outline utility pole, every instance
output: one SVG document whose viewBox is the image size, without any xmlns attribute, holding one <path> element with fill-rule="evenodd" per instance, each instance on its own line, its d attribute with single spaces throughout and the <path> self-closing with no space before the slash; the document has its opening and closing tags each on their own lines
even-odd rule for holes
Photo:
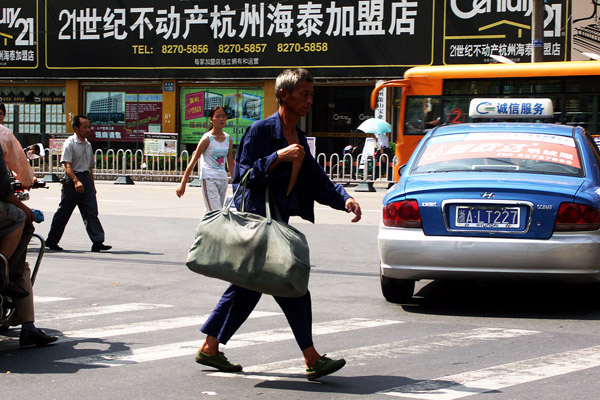
<svg viewBox="0 0 600 400">
<path fill-rule="evenodd" d="M 531 62 L 543 62 L 544 41 L 543 34 L 544 10 L 544 0 L 532 0 L 532 58 Z"/>
</svg>

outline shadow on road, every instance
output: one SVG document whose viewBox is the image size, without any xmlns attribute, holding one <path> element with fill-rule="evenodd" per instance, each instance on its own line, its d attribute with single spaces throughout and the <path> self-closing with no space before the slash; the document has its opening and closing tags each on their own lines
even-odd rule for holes
<svg viewBox="0 0 600 400">
<path fill-rule="evenodd" d="M 371 395 L 383 390 L 388 390 L 395 387 L 409 385 L 418 382 L 409 378 L 398 376 L 373 375 L 348 377 L 332 375 L 323 378 L 319 381 L 315 381 L 311 382 L 306 380 L 298 379 L 266 381 L 259 383 L 254 387 L 281 390 L 298 391 L 316 393 L 335 393 L 344 394 Z M 299 376 L 295 378 L 304 378 Z"/>
<path fill-rule="evenodd" d="M 23 374 L 46 374 L 50 373 L 63 374 L 75 373 L 84 369 L 109 368 L 109 365 L 96 364 L 92 365 L 81 362 L 66 362 L 67 359 L 82 357 L 95 356 L 117 352 L 130 351 L 129 345 L 123 342 L 92 338 L 73 338 L 65 339 L 61 337 L 57 343 L 46 346 L 21 348 L 18 344 L 19 329 L 13 329 L 0 335 L 0 373 Z M 59 331 L 45 329 L 47 334 L 62 336 Z"/>
<path fill-rule="evenodd" d="M 403 308 L 408 312 L 430 314 L 487 317 L 563 319 L 596 320 L 600 319 L 600 284 L 569 284 L 550 282 L 528 282 L 496 281 L 492 282 L 450 281 L 435 280 L 425 285 L 414 295 L 412 304 L 404 304 Z"/>
</svg>

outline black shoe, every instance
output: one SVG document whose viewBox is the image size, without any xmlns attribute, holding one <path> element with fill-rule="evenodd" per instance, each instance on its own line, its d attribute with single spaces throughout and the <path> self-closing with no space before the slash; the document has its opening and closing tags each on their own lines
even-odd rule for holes
<svg viewBox="0 0 600 400">
<path fill-rule="evenodd" d="M 94 243 L 91 249 L 92 252 L 97 252 L 109 250 L 113 247 L 112 246 L 106 245 L 105 245 L 102 243 Z"/>
<path fill-rule="evenodd" d="M 20 334 L 19 343 L 21 347 L 38 346 L 44 346 L 54 342 L 59 339 L 56 337 L 47 335 L 45 332 L 38 328 L 32 329 L 21 329 Z"/>
<path fill-rule="evenodd" d="M 46 242 L 45 246 L 49 249 L 55 251 L 63 251 L 64 249 L 56 244 Z"/>
<path fill-rule="evenodd" d="M 307 379 L 311 381 L 330 374 L 335 372 L 342 368 L 346 363 L 345 359 L 334 360 L 326 357 L 325 353 L 312 367 L 307 367 L 306 369 Z"/>
</svg>

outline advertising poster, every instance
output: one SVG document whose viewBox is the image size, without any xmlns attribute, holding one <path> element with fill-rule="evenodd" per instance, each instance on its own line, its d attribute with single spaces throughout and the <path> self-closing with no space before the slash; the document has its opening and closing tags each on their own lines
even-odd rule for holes
<svg viewBox="0 0 600 400">
<path fill-rule="evenodd" d="M 70 0 L 49 0 L 41 21 L 46 21 L 45 47 L 48 51 L 45 60 L 45 68 L 57 74 L 81 74 L 96 70 L 107 76 L 135 75 L 140 76 L 197 76 L 199 70 L 212 77 L 256 77 L 273 76 L 286 67 L 304 66 L 311 69 L 323 68 L 336 75 L 356 76 L 357 70 L 366 75 L 381 74 L 384 69 L 407 65 L 407 54 L 411 55 L 410 64 L 430 64 L 433 60 L 433 35 L 435 0 L 406 1 L 356 0 L 275 2 L 264 1 L 164 0 L 89 0 L 83 3 Z"/>
<path fill-rule="evenodd" d="M 38 0 L 22 0 L 10 7 L 3 1 L 0 8 L 0 70 L 5 69 L 36 69 L 39 65 L 38 61 L 39 55 L 39 34 L 40 30 L 38 16 Z"/>
<path fill-rule="evenodd" d="M 144 134 L 144 155 L 160 155 L 177 156 L 177 143 L 178 133 L 152 133 L 148 132 Z"/>
<path fill-rule="evenodd" d="M 215 106 L 222 106 L 225 110 L 228 119 L 224 131 L 231 136 L 234 144 L 238 144 L 247 127 L 253 122 L 264 117 L 264 90 L 260 88 L 182 88 L 180 91 L 181 109 L 185 111 L 181 113 L 181 144 L 197 144 L 204 133 L 210 130 L 209 112 Z"/>
<path fill-rule="evenodd" d="M 592 58 L 594 56 L 600 57 L 600 1 L 594 0 L 579 0 L 577 6 L 573 8 L 573 19 L 572 60 L 588 60 L 590 57 L 587 53 L 591 53 Z"/>
<path fill-rule="evenodd" d="M 92 132 L 89 140 L 96 141 L 141 142 L 144 137 L 144 133 L 161 123 L 162 113 L 162 93 L 156 89 L 133 89 L 129 91 L 87 91 L 85 99 L 85 112 L 90 120 Z"/>
<path fill-rule="evenodd" d="M 446 0 L 444 10 L 444 64 L 453 64 L 490 63 L 492 55 L 503 56 L 515 62 L 530 62 L 532 54 L 532 1 L 468 1 Z M 566 34 L 569 24 L 569 0 L 544 0 L 544 61 L 566 61 L 568 57 L 569 38 Z"/>
</svg>

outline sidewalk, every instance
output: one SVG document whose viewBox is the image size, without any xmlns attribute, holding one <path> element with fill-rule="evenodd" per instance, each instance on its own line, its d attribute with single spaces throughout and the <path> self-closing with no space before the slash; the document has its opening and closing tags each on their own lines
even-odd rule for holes
<svg viewBox="0 0 600 400">
<path fill-rule="evenodd" d="M 96 181 L 100 215 L 116 215 L 139 216 L 162 218 L 200 218 L 204 212 L 201 188 L 187 186 L 185 195 L 180 199 L 174 193 L 179 183 L 137 182 L 133 185 L 116 185 L 111 181 Z M 355 192 L 356 185 L 350 185 L 344 189 L 359 202 L 363 211 L 363 217 L 359 224 L 364 225 L 378 225 L 381 212 L 381 202 L 386 192 L 386 187 L 379 183 L 375 185 L 377 192 Z M 47 222 L 56 211 L 60 198 L 61 183 L 47 183 L 48 189 L 37 189 L 30 191 L 30 200 L 25 203 L 31 208 L 42 210 L 46 215 Z M 352 218 L 349 214 L 326 207 L 316 203 L 315 208 L 316 224 L 349 224 Z M 301 219 L 294 217 L 292 223 L 304 223 Z M 228 190 L 228 195 L 231 194 L 231 185 Z M 78 213 L 77 208 L 74 213 Z"/>
</svg>

